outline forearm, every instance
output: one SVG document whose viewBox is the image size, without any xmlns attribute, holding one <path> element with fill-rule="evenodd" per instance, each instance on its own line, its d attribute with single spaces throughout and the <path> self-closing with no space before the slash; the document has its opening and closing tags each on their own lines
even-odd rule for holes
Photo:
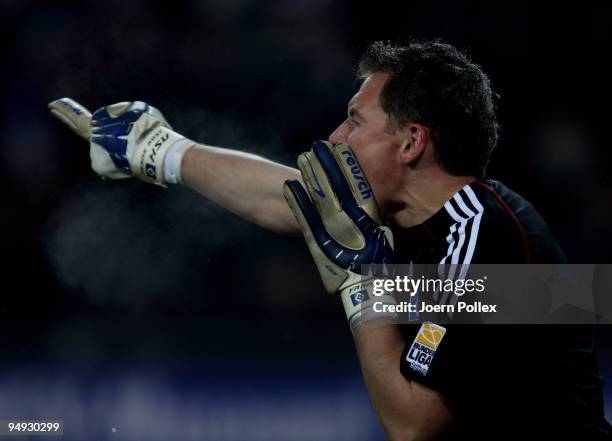
<svg viewBox="0 0 612 441">
<path fill-rule="evenodd" d="M 48 104 L 50 111 L 76 133 L 90 143 L 91 168 L 102 178 L 122 179 L 134 176 L 146 182 L 161 185 L 174 184 L 182 182 L 216 203 L 249 221 L 275 232 L 289 234 L 300 234 L 301 230 L 283 196 L 283 185 L 286 180 L 301 180 L 299 171 L 254 155 L 225 149 L 199 145 L 172 130 L 160 111 L 147 103 L 138 101 L 118 103 L 100 108 L 93 114 L 80 104 L 69 98 L 61 98 Z"/>
<path fill-rule="evenodd" d="M 372 323 L 358 325 L 354 332 L 355 342 L 367 388 L 374 408 L 390 440 L 414 440 L 437 439 L 444 434 L 452 422 L 452 415 L 446 406 L 442 397 L 434 391 L 404 378 L 400 371 L 400 358 L 405 344 L 397 325 L 389 323 L 372 324 Z"/>
<path fill-rule="evenodd" d="M 181 172 L 183 183 L 219 205 L 245 219 L 272 231 L 284 234 L 300 234 L 299 225 L 286 203 L 282 193 L 283 184 L 286 179 L 301 179 L 299 171 L 252 154 L 198 144 L 186 152 L 182 161 Z"/>
</svg>

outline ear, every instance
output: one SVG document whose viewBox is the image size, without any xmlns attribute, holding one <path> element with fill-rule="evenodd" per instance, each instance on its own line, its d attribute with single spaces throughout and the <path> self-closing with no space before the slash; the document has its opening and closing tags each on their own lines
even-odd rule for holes
<svg viewBox="0 0 612 441">
<path fill-rule="evenodd" d="M 400 154 L 400 158 L 402 165 L 410 165 L 419 160 L 423 156 L 430 141 L 430 136 L 429 129 L 424 125 L 416 123 L 409 123 L 402 131 L 403 138 L 402 147 Z"/>
</svg>

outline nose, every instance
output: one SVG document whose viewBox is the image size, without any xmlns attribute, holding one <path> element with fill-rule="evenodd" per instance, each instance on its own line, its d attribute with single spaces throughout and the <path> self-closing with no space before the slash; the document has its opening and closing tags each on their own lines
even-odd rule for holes
<svg viewBox="0 0 612 441">
<path fill-rule="evenodd" d="M 347 143 L 347 136 L 348 132 L 347 121 L 345 121 L 339 125 L 329 137 L 327 140 L 333 144 Z"/>
</svg>

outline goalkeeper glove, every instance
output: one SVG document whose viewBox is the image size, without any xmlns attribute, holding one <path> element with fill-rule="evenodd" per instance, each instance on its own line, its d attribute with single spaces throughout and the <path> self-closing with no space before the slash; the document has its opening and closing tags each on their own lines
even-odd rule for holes
<svg viewBox="0 0 612 441">
<path fill-rule="evenodd" d="M 85 108 L 69 98 L 61 98 L 49 104 L 50 112 L 68 125 L 76 133 L 90 142 L 90 156 L 92 169 L 102 178 L 119 179 L 135 176 L 147 182 L 162 185 L 169 183 L 181 183 L 180 169 L 183 155 L 194 142 L 173 131 L 160 111 L 146 103 L 139 101 L 118 103 L 98 109 L 93 115 Z"/>
<path fill-rule="evenodd" d="M 323 281 L 326 290 L 331 293 L 339 293 L 352 330 L 361 322 L 378 316 L 389 315 L 395 317 L 395 313 L 374 313 L 373 308 L 375 302 L 395 304 L 394 297 L 387 295 L 372 297 L 372 278 L 358 274 L 360 264 L 387 264 L 393 261 L 393 241 L 391 231 L 380 224 L 377 207 L 371 189 L 350 148 L 346 144 L 333 145 L 324 141 L 317 141 L 311 151 L 299 155 L 298 164 L 308 193 L 298 181 L 285 181 L 283 193 L 303 232 L 306 241 Z"/>
</svg>

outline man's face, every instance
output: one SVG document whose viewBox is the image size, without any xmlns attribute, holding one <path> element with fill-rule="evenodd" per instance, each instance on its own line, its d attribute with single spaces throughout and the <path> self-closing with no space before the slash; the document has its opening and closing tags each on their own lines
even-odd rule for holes
<svg viewBox="0 0 612 441">
<path fill-rule="evenodd" d="M 329 141 L 335 144 L 344 143 L 348 144 L 356 155 L 360 165 L 371 186 L 380 211 L 381 217 L 386 218 L 389 214 L 389 208 L 400 189 L 401 177 L 401 169 L 399 156 L 402 145 L 402 131 L 389 131 L 388 116 L 383 110 L 380 104 L 380 94 L 389 75 L 385 73 L 374 73 L 365 80 L 360 89 L 348 103 L 348 118 L 329 136 Z"/>
</svg>

